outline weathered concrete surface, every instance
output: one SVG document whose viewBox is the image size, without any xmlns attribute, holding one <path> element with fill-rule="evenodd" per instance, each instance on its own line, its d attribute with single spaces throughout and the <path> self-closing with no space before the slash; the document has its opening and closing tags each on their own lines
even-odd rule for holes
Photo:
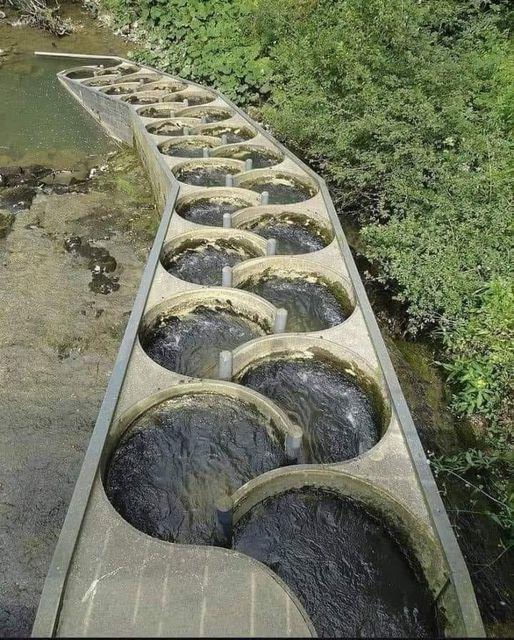
<svg viewBox="0 0 514 640">
<path fill-rule="evenodd" d="M 0 244 L 0 489 L 0 636 L 26 635 L 30 633 L 41 589 L 66 510 L 133 301 L 149 246 L 155 232 L 156 216 L 144 171 L 135 164 L 132 156 L 122 155 L 105 174 L 94 180 L 89 193 L 37 196 L 30 209 L 19 213 L 9 234 Z M 64 246 L 65 236 L 78 235 L 108 249 L 118 263 L 114 276 L 119 277 L 120 289 L 107 295 L 93 293 L 89 288 L 91 274 L 86 260 L 66 252 Z"/>
</svg>

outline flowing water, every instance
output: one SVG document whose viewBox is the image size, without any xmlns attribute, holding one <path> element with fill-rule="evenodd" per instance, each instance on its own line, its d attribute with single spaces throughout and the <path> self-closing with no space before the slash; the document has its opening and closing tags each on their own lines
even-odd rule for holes
<svg viewBox="0 0 514 640">
<path fill-rule="evenodd" d="M 240 173 L 240 169 L 232 166 L 220 165 L 198 165 L 186 166 L 175 171 L 177 179 L 190 185 L 211 187 L 214 186 L 225 186 L 227 174 L 234 175 Z"/>
<path fill-rule="evenodd" d="M 289 176 L 281 175 L 274 177 L 262 177 L 241 182 L 240 186 L 261 193 L 265 191 L 269 193 L 269 204 L 291 204 L 307 200 L 315 195 L 315 191 L 300 181 Z"/>
<path fill-rule="evenodd" d="M 291 255 L 309 253 L 323 249 L 328 243 L 323 236 L 322 232 L 312 224 L 301 223 L 291 219 L 278 219 L 271 217 L 266 218 L 246 228 L 265 238 L 273 238 L 277 241 L 276 248 L 276 253 L 282 255 Z"/>
<path fill-rule="evenodd" d="M 278 357 L 267 359 L 249 368 L 242 377 L 241 383 L 261 393 L 272 400 L 288 414 L 292 421 L 300 426 L 304 432 L 302 461 L 310 463 L 332 463 L 350 459 L 368 450 L 378 442 L 381 433 L 379 412 L 368 392 L 363 389 L 355 378 L 330 362 L 319 359 Z"/>
<path fill-rule="evenodd" d="M 223 227 L 223 215 L 226 213 L 233 213 L 238 210 L 249 206 L 249 203 L 231 196 L 217 196 L 208 198 L 198 198 L 177 207 L 177 212 L 185 219 L 198 224 Z"/>
<path fill-rule="evenodd" d="M 222 136 L 226 136 L 226 140 L 228 144 L 232 144 L 246 141 L 256 136 L 256 134 L 252 131 L 243 127 L 239 127 L 219 126 L 205 131 L 205 135 L 209 135 L 221 138 Z"/>
<path fill-rule="evenodd" d="M 299 277 L 283 277 L 265 274 L 259 278 L 252 278 L 240 284 L 239 287 L 259 295 L 279 308 L 285 308 L 288 312 L 286 329 L 290 332 L 301 332 L 318 331 L 326 329 L 341 323 L 350 315 L 351 311 L 349 304 L 341 295 L 337 295 L 330 287 L 320 281 L 312 281 Z"/>
<path fill-rule="evenodd" d="M 260 474 L 286 464 L 286 458 L 271 425 L 268 432 L 267 420 L 248 404 L 220 395 L 203 393 L 166 401 L 149 410 L 136 420 L 122 439 L 111 459 L 106 479 L 106 493 L 117 511 L 133 526 L 150 535 L 167 541 L 196 544 L 227 545 L 226 540 L 217 525 L 215 509 L 216 500 L 231 493 L 246 482 Z"/>
<path fill-rule="evenodd" d="M 171 274 L 184 280 L 198 284 L 215 286 L 222 284 L 222 269 L 226 266 L 232 266 L 250 258 L 256 257 L 256 253 L 236 241 L 220 239 L 215 241 L 200 240 L 188 243 L 184 248 L 179 248 L 162 259 L 163 266 Z"/>
<path fill-rule="evenodd" d="M 199 305 L 193 311 L 180 315 L 173 315 L 160 318 L 147 330 L 141 334 L 141 343 L 147 354 L 160 365 L 181 374 L 197 377 L 217 378 L 220 351 L 231 350 L 247 341 L 265 334 L 266 329 L 254 319 L 242 316 L 227 305 L 214 308 Z"/>
<path fill-rule="evenodd" d="M 248 146 L 240 146 L 224 150 L 217 155 L 217 157 L 223 157 L 245 161 L 246 160 L 251 159 L 253 169 L 270 167 L 279 163 L 283 160 L 282 156 L 270 150 L 264 148 Z"/>
<path fill-rule="evenodd" d="M 236 524 L 233 539 L 233 548 L 251 556 L 267 565 L 287 583 L 302 602 L 320 637 L 409 637 L 414 638 L 439 636 L 434 604 L 417 562 L 409 556 L 401 540 L 384 526 L 382 518 L 373 514 L 361 503 L 323 490 L 302 489 L 292 490 L 259 503 Z"/>
</svg>

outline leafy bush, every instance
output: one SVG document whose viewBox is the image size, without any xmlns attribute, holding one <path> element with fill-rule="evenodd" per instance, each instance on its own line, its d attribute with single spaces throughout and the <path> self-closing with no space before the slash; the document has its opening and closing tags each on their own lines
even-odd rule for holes
<svg viewBox="0 0 514 640">
<path fill-rule="evenodd" d="M 269 60 L 260 55 L 260 46 L 249 38 L 246 32 L 246 24 L 251 18 L 249 4 L 232 0 L 143 0 L 106 0 L 105 4 L 115 13 L 120 23 L 136 21 L 150 29 L 145 30 L 144 37 L 147 46 L 141 56 L 143 60 L 175 74 L 215 86 L 232 98 L 241 101 L 247 96 L 266 92 L 269 75 Z"/>
</svg>

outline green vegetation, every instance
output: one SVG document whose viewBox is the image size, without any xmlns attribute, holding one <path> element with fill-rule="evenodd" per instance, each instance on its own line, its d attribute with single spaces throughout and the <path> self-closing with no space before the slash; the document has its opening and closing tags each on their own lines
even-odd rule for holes
<svg viewBox="0 0 514 640">
<path fill-rule="evenodd" d="M 512 257 L 512 131 L 514 124 L 514 55 L 507 31 L 513 14 L 507 0 L 211 0 L 103 0 L 121 24 L 137 22 L 147 47 L 139 55 L 151 64 L 216 87 L 241 104 L 255 106 L 277 136 L 321 171 L 329 182 L 341 214 L 355 217 L 361 226 L 366 256 L 376 265 L 376 277 L 405 308 L 411 335 L 426 330 L 442 337 L 445 368 L 454 390 L 452 405 L 456 413 L 485 425 L 475 447 L 447 462 L 462 467 L 460 456 L 474 461 L 466 470 L 493 465 L 504 473 L 512 446 L 512 397 L 509 377 L 514 364 Z M 512 490 L 505 484 L 500 503 Z M 501 522 L 504 527 L 509 520 L 504 509 Z"/>
</svg>

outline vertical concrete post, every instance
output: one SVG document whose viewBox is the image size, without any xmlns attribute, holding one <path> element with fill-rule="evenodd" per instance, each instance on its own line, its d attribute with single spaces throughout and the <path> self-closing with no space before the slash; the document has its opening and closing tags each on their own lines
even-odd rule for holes
<svg viewBox="0 0 514 640">
<path fill-rule="evenodd" d="M 274 256 L 276 253 L 276 247 L 277 243 L 276 239 L 272 238 L 268 238 L 266 242 L 266 255 L 269 256 Z"/>
<path fill-rule="evenodd" d="M 221 137 L 221 144 L 223 145 L 227 145 L 228 139 L 226 134 L 223 134 Z"/>
<path fill-rule="evenodd" d="M 276 312 L 274 324 L 274 334 L 280 333 L 284 333 L 286 329 L 287 319 L 288 314 L 287 310 L 283 308 L 279 308 Z"/>
<path fill-rule="evenodd" d="M 232 287 L 233 280 L 233 276 L 232 267 L 227 265 L 222 268 L 222 286 L 225 287 Z"/>
<path fill-rule="evenodd" d="M 249 171 L 252 170 L 253 166 L 253 162 L 252 158 L 249 158 L 245 160 L 245 171 Z"/>
<path fill-rule="evenodd" d="M 234 181 L 233 175 L 231 174 L 226 174 L 225 182 L 225 186 L 228 187 L 233 187 Z"/>
<path fill-rule="evenodd" d="M 233 369 L 233 356 L 231 351 L 224 350 L 220 352 L 219 359 L 219 363 L 218 378 L 221 380 L 229 381 L 232 379 Z"/>
<path fill-rule="evenodd" d="M 183 102 L 184 107 L 188 107 L 189 106 L 189 102 L 188 99 L 184 99 Z"/>
<path fill-rule="evenodd" d="M 206 147 L 204 147 L 203 150 L 203 158 L 209 158 L 210 154 L 210 149 Z"/>
<path fill-rule="evenodd" d="M 298 460 L 301 448 L 302 443 L 302 439 L 303 433 L 299 430 L 293 434 L 287 434 L 285 440 L 285 451 L 286 455 L 289 460 Z"/>
<path fill-rule="evenodd" d="M 223 214 L 223 227 L 226 228 L 231 228 L 232 226 L 232 214 L 228 212 L 227 212 Z"/>
<path fill-rule="evenodd" d="M 190 131 L 189 127 L 183 127 L 183 135 L 186 136 L 190 135 Z"/>
<path fill-rule="evenodd" d="M 231 542 L 233 531 L 233 507 L 232 500 L 227 496 L 219 498 L 216 502 L 216 509 L 218 522 L 227 540 Z"/>
<path fill-rule="evenodd" d="M 261 194 L 260 201 L 261 199 L 261 205 L 266 206 L 269 204 L 269 192 L 267 191 L 263 191 Z"/>
</svg>

